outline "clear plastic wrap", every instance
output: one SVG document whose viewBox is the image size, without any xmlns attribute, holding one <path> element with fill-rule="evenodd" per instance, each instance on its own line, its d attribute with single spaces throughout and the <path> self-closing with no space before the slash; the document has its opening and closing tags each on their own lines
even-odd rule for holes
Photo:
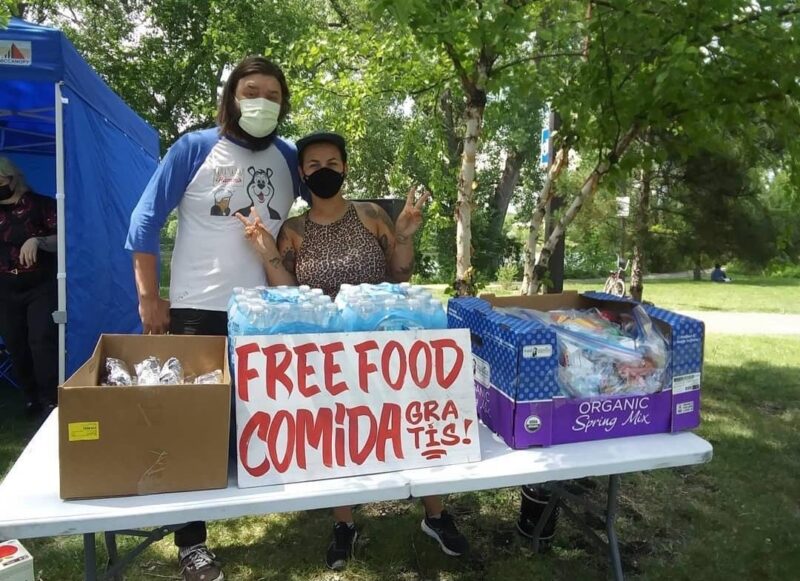
<svg viewBox="0 0 800 581">
<path fill-rule="evenodd" d="M 166 361 L 161 369 L 158 380 L 158 383 L 164 385 L 171 385 L 184 384 L 185 382 L 183 366 L 177 358 L 171 357 Z"/>
<path fill-rule="evenodd" d="M 129 369 L 126 363 L 119 359 L 108 357 L 105 362 L 105 376 L 103 381 L 103 385 L 112 386 L 132 386 L 134 382 Z"/>
<path fill-rule="evenodd" d="M 135 365 L 138 385 L 160 385 L 161 364 L 158 358 L 154 356 L 151 356 L 143 361 Z"/>
<path fill-rule="evenodd" d="M 160 360 L 154 355 L 135 365 L 136 375 L 131 374 L 127 365 L 124 361 L 114 358 L 106 358 L 106 370 L 101 384 L 105 386 L 123 386 L 140 385 L 144 386 L 167 385 L 200 384 L 216 384 L 223 383 L 224 379 L 222 370 L 216 369 L 198 376 L 185 373 L 181 361 L 175 357 L 168 358 L 162 367 Z"/>
<path fill-rule="evenodd" d="M 201 375 L 197 377 L 194 381 L 195 384 L 218 384 L 223 383 L 223 372 L 219 369 Z"/>
<path fill-rule="evenodd" d="M 506 314 L 529 320 L 537 320 L 552 327 L 557 337 L 559 352 L 558 384 L 563 394 L 578 398 L 612 395 L 652 394 L 661 390 L 665 382 L 670 350 L 667 341 L 641 306 L 637 305 L 628 313 L 597 309 L 552 311 L 544 312 L 519 308 L 501 308 L 497 310 Z"/>
</svg>

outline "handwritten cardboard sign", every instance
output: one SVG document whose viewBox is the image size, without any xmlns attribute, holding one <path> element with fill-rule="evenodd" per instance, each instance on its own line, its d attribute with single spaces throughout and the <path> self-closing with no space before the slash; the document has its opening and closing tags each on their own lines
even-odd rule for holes
<svg viewBox="0 0 800 581">
<path fill-rule="evenodd" d="M 469 333 L 465 330 L 420 331 L 235 337 L 234 342 L 235 396 L 237 420 L 238 482 L 242 488 L 477 461 L 480 455 Z"/>
</svg>

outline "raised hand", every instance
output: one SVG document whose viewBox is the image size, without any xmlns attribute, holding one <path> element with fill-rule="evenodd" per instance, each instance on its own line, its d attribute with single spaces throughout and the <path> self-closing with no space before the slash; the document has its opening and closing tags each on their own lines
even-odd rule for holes
<svg viewBox="0 0 800 581">
<path fill-rule="evenodd" d="M 274 238 L 264 225 L 254 205 L 251 209 L 249 219 L 238 213 L 235 215 L 243 225 L 245 237 L 256 251 L 261 254 L 265 254 L 276 249 L 276 243 Z"/>
<path fill-rule="evenodd" d="M 414 186 L 408 191 L 405 205 L 395 222 L 395 233 L 398 245 L 408 243 L 423 223 L 422 208 L 430 196 L 429 192 L 423 191 L 422 195 L 417 199 L 417 186 Z"/>
</svg>

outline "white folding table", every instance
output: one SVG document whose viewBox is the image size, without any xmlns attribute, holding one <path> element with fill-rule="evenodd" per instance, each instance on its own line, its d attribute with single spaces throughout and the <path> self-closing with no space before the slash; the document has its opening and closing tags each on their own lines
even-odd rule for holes
<svg viewBox="0 0 800 581">
<path fill-rule="evenodd" d="M 712 455 L 712 445 L 692 433 L 665 434 L 564 445 L 543 449 L 511 450 L 482 425 L 480 435 L 483 461 L 474 463 L 239 490 L 232 473 L 227 489 L 101 499 L 64 501 L 59 498 L 57 415 L 55 410 L 25 449 L 0 486 L 0 539 L 84 534 L 85 580 L 113 579 L 146 547 L 188 522 L 226 519 L 252 515 L 307 510 L 329 507 L 548 482 L 556 492 L 537 526 L 539 533 L 558 498 L 581 501 L 553 483 L 590 476 L 609 476 L 606 522 L 610 560 L 616 578 L 622 579 L 622 572 L 614 527 L 620 474 L 709 462 Z M 110 559 L 107 571 L 98 573 L 95 562 L 95 532 L 104 532 Z M 146 539 L 122 560 L 116 553 L 116 534 L 142 535 Z M 141 528 L 156 527 L 144 533 Z"/>
</svg>

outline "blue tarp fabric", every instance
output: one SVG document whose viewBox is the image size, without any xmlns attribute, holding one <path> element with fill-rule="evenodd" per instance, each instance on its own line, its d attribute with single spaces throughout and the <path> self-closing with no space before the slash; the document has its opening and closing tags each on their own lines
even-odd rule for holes
<svg viewBox="0 0 800 581">
<path fill-rule="evenodd" d="M 53 196 L 56 192 L 55 125 L 55 84 L 60 82 L 63 97 L 65 190 L 65 215 L 59 226 L 66 231 L 67 323 L 66 330 L 66 371 L 68 376 L 89 357 L 100 333 L 136 333 L 140 330 L 131 258 L 124 246 L 130 215 L 157 164 L 159 152 L 158 135 L 115 94 L 80 56 L 61 31 L 12 19 L 8 27 L 0 30 L 0 155 L 9 157 L 22 168 L 33 188 L 40 193 Z"/>
</svg>

